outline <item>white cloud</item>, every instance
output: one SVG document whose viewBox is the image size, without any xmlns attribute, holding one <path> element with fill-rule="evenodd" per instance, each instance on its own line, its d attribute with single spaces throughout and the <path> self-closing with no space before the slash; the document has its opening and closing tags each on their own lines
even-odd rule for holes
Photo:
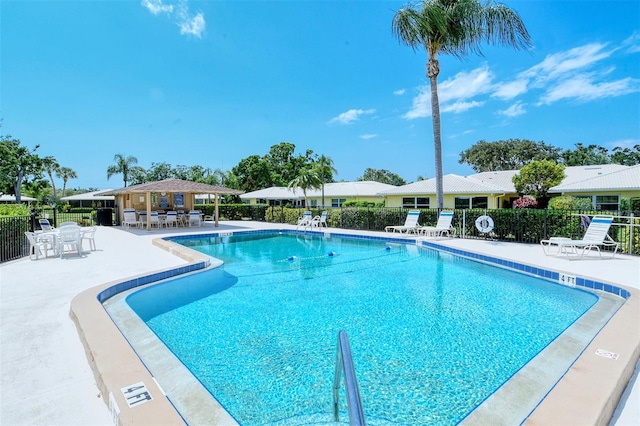
<svg viewBox="0 0 640 426">
<path fill-rule="evenodd" d="M 525 111 L 524 106 L 521 102 L 516 102 L 516 103 L 512 105 L 508 108 L 504 110 L 498 111 L 499 114 L 504 115 L 508 117 L 515 117 L 523 114 L 526 113 L 526 109 Z"/>
<path fill-rule="evenodd" d="M 186 0 L 180 1 L 177 11 L 178 23 L 181 34 L 187 34 L 195 36 L 199 38 L 201 37 L 201 33 L 205 30 L 206 24 L 203 13 L 199 12 L 195 15 L 193 15 L 189 12 Z"/>
<path fill-rule="evenodd" d="M 361 110 L 363 109 L 352 109 L 340 114 L 329 121 L 330 124 L 336 122 L 340 124 L 349 124 L 359 119 L 361 115 L 367 114 L 371 114 L 375 112 L 375 109 Z"/>
<path fill-rule="evenodd" d="M 359 136 L 361 137 L 359 138 L 366 140 L 373 139 L 371 138 L 375 138 L 379 135 L 375 134 L 364 134 Z"/>
<path fill-rule="evenodd" d="M 540 99 L 540 104 L 549 104 L 562 99 L 575 99 L 581 101 L 586 101 L 603 98 L 620 96 L 640 91 L 640 79 L 634 79 L 629 77 L 615 81 L 598 83 L 593 81 L 593 75 L 589 74 L 582 74 L 559 82 L 548 90 Z"/>
<path fill-rule="evenodd" d="M 469 109 L 481 106 L 485 102 L 473 101 L 468 100 L 478 95 L 484 94 L 492 90 L 492 80 L 493 76 L 486 65 L 468 72 L 461 72 L 439 84 L 438 89 L 438 94 L 441 112 L 452 112 L 457 113 L 465 111 Z M 412 108 L 404 115 L 404 118 L 411 119 L 431 116 L 431 90 L 429 84 L 419 88 L 419 93 L 413 100 Z"/>
<path fill-rule="evenodd" d="M 640 31 L 635 31 L 630 37 L 623 41 L 622 46 L 628 53 L 640 53 Z"/>
<path fill-rule="evenodd" d="M 406 93 L 406 89 L 400 89 L 395 91 L 394 90 L 393 94 L 398 95 L 402 95 Z"/>
<path fill-rule="evenodd" d="M 157 15 L 161 13 L 165 13 L 170 14 L 173 12 L 173 5 L 167 5 L 163 4 L 162 0 L 142 0 L 141 2 L 142 6 L 148 9 L 152 14 Z"/>
<path fill-rule="evenodd" d="M 633 139 L 629 138 L 631 139 L 623 139 L 610 142 L 607 145 L 611 146 L 611 150 L 612 149 L 616 147 L 625 148 L 632 148 L 639 144 L 640 144 L 640 139 Z"/>
<path fill-rule="evenodd" d="M 189 10 L 187 0 L 180 0 L 175 10 L 173 5 L 164 4 L 162 0 L 142 0 L 141 2 L 142 6 L 148 9 L 152 14 L 156 15 L 164 13 L 170 16 L 176 23 L 180 29 L 180 34 L 192 35 L 196 37 L 200 38 L 206 27 L 206 23 L 202 12 L 198 12 L 193 16 Z"/>
<path fill-rule="evenodd" d="M 527 92 L 528 79 L 520 79 L 507 83 L 499 83 L 494 86 L 495 92 L 490 96 L 505 100 L 509 100 Z"/>
</svg>

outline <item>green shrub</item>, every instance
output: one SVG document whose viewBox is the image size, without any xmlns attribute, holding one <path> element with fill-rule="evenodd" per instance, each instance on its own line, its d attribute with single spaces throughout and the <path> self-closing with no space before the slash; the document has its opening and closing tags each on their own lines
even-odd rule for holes
<svg viewBox="0 0 640 426">
<path fill-rule="evenodd" d="M 27 216 L 31 214 L 27 205 L 21 204 L 0 204 L 0 216 Z"/>
<path fill-rule="evenodd" d="M 592 203 L 590 199 L 570 196 L 559 196 L 551 199 L 548 206 L 550 209 L 561 210 L 589 210 L 593 209 Z"/>
</svg>

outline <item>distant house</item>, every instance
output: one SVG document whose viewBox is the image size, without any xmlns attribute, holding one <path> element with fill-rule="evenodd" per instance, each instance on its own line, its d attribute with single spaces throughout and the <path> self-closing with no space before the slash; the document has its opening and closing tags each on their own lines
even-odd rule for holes
<svg viewBox="0 0 640 426">
<path fill-rule="evenodd" d="M 633 178 L 633 167 L 612 164 L 591 166 L 574 166 L 565 168 L 565 178 L 560 185 L 551 188 L 549 195 L 559 195 L 566 193 L 587 197 L 592 197 L 595 208 L 619 206 L 620 197 L 638 196 L 640 189 L 640 180 Z M 460 209 L 471 208 L 510 208 L 513 201 L 519 197 L 512 180 L 513 176 L 519 173 L 518 170 L 483 172 L 464 177 L 453 174 L 443 176 L 444 207 Z M 381 193 L 386 199 L 386 206 L 391 207 L 420 208 L 436 208 L 436 194 L 435 179 L 433 178 L 393 188 Z M 615 176 L 629 176 L 628 187 L 622 188 L 615 180 Z M 598 180 L 612 173 L 614 177 Z M 577 182 L 589 181 L 579 186 Z M 600 182 L 598 190 L 594 182 Z"/>
<path fill-rule="evenodd" d="M 15 204 L 16 202 L 16 198 L 14 195 L 10 195 L 2 194 L 4 195 L 0 195 L 0 203 L 7 204 Z M 31 197 L 25 196 L 21 196 L 21 203 L 27 203 L 36 201 L 36 199 Z"/>
<path fill-rule="evenodd" d="M 106 190 L 96 191 L 73 195 L 61 198 L 61 200 L 67 203 L 72 207 L 77 208 L 84 208 L 82 207 L 90 208 L 109 207 L 113 208 L 115 204 L 115 197 L 111 195 L 96 195 L 106 191 L 111 191 L 111 189 L 104 189 Z"/>
<path fill-rule="evenodd" d="M 612 168 L 600 169 L 600 172 L 595 176 L 588 177 L 584 179 L 567 182 L 567 179 L 560 184 L 550 189 L 550 192 L 559 194 L 585 198 L 589 198 L 596 210 L 619 210 L 621 199 L 640 198 L 640 165 L 630 167 L 626 167 L 617 169 Z"/>
<path fill-rule="evenodd" d="M 354 182 L 340 182 L 328 183 L 324 185 L 324 207 L 340 207 L 347 201 L 367 201 L 376 203 L 380 203 L 384 202 L 384 196 L 380 195 L 381 192 L 396 187 L 392 185 L 371 181 L 356 181 Z M 301 188 L 292 189 L 284 187 L 272 187 L 246 193 L 239 196 L 242 200 L 251 204 L 258 204 L 281 205 L 291 204 L 293 206 L 305 206 L 305 194 Z M 306 194 L 306 198 L 311 208 L 322 207 L 322 189 L 309 189 Z"/>
</svg>

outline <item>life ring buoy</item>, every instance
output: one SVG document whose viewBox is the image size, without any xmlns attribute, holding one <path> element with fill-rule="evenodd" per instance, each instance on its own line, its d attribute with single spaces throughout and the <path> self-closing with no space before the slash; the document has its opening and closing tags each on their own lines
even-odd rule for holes
<svg viewBox="0 0 640 426">
<path fill-rule="evenodd" d="M 489 216 L 485 215 L 477 218 L 475 222 L 476 227 L 479 231 L 483 233 L 487 233 L 491 232 L 494 228 L 494 222 L 492 218 Z"/>
</svg>

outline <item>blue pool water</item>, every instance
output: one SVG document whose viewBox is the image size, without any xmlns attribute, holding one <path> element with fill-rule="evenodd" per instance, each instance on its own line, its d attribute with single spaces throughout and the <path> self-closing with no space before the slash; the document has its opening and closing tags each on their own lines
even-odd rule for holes
<svg viewBox="0 0 640 426">
<path fill-rule="evenodd" d="M 337 335 L 343 328 L 349 337 L 366 418 L 371 424 L 457 424 L 595 303 L 598 298 L 593 294 L 415 246 L 371 240 L 278 233 L 176 240 L 182 244 L 225 261 L 223 268 L 179 278 L 128 295 L 126 302 L 242 425 L 259 425 L 276 423 L 295 424 L 314 416 L 330 421 Z M 341 397 L 341 411 L 346 411 L 345 397 Z"/>
</svg>

